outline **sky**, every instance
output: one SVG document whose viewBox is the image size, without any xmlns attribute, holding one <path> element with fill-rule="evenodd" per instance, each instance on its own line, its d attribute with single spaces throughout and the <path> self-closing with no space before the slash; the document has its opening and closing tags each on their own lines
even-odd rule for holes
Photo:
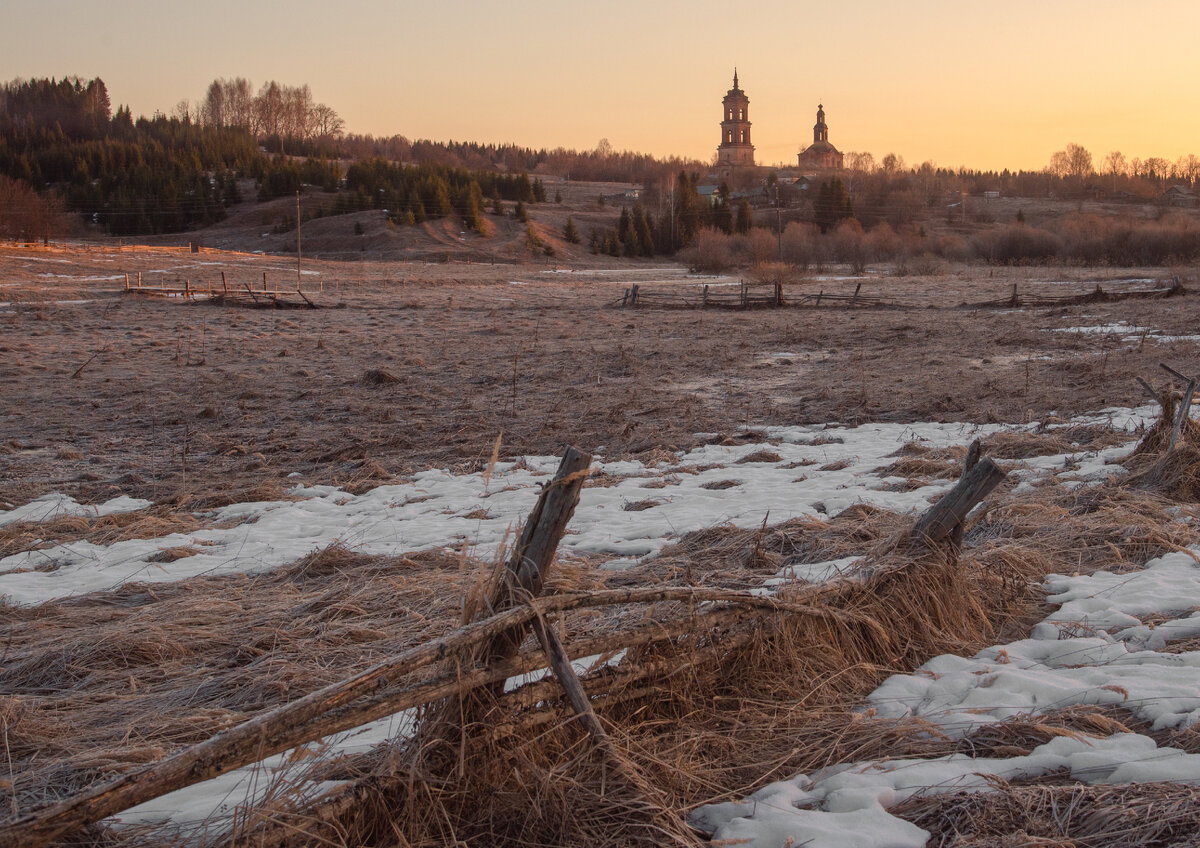
<svg viewBox="0 0 1200 848">
<path fill-rule="evenodd" d="M 721 102 L 738 67 L 759 164 L 789 164 L 811 139 L 817 103 L 824 103 L 832 143 L 844 152 L 897 153 L 911 166 L 928 160 L 945 167 L 1039 169 L 1069 143 L 1082 144 L 1099 164 L 1110 150 L 1131 158 L 1200 156 L 1200 115 L 1195 94 L 1200 75 L 1200 3 L 1195 0 L 896 0 L 743 0 L 601 0 L 579 5 L 566 0 L 441 1 L 373 0 L 184 3 L 173 0 L 44 0 L 36 4 L 8 0 L 0 30 L 0 79 L 77 75 L 104 79 L 114 105 L 128 104 L 136 115 L 170 111 L 182 100 L 199 101 L 214 78 L 246 77 L 257 88 L 267 81 L 310 86 L 315 100 L 335 108 L 351 133 L 591 149 L 603 138 L 617 149 L 710 160 L 720 139 Z"/>
</svg>

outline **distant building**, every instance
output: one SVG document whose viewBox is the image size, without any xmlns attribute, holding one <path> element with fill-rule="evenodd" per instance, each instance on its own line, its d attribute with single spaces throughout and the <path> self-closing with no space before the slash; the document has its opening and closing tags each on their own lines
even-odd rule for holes
<svg viewBox="0 0 1200 848">
<path fill-rule="evenodd" d="M 1159 202 L 1167 206 L 1186 208 L 1194 208 L 1200 205 L 1200 199 L 1184 185 L 1177 184 L 1168 189 L 1159 196 Z"/>
<path fill-rule="evenodd" d="M 841 170 L 843 166 L 843 154 L 828 141 L 828 127 L 825 121 L 825 115 L 822 104 L 818 104 L 817 121 L 814 127 L 814 142 L 798 154 L 798 165 L 802 170 L 811 171 L 822 171 Z"/>
<path fill-rule="evenodd" d="M 721 141 L 717 153 L 718 172 L 726 177 L 732 168 L 750 166 L 754 166 L 754 148 L 751 142 L 751 123 L 748 116 L 749 99 L 739 86 L 737 72 L 735 67 L 732 87 L 723 99 L 723 119 L 721 123 Z"/>
</svg>

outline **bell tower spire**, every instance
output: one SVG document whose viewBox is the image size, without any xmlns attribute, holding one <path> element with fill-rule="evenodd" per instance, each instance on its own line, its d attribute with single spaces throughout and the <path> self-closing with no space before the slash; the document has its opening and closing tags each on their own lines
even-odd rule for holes
<svg viewBox="0 0 1200 848">
<path fill-rule="evenodd" d="M 751 124 L 748 113 L 749 99 L 739 86 L 738 73 L 735 65 L 733 79 L 733 86 L 727 93 L 723 100 L 723 119 L 721 123 L 721 139 L 718 149 L 718 163 L 727 166 L 754 166 L 754 148 L 751 142 Z"/>
</svg>

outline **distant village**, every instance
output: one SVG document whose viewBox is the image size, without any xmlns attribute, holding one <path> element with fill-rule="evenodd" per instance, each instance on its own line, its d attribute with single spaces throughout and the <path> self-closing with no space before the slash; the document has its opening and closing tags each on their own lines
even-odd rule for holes
<svg viewBox="0 0 1200 848">
<path fill-rule="evenodd" d="M 696 187 L 699 194 L 714 205 L 724 190 L 728 199 L 747 199 L 753 207 L 790 207 L 810 202 L 821 182 L 836 179 L 844 169 L 844 155 L 830 140 L 830 132 L 822 102 L 817 105 L 812 142 L 799 151 L 794 166 L 769 168 L 756 164 L 752 139 L 748 94 L 741 88 L 735 67 L 732 86 L 722 100 L 721 134 L 713 169 Z M 1152 200 L 1159 206 L 1182 208 L 1200 208 L 1200 199 L 1188 184 L 1174 184 Z M 1100 181 L 1100 175 L 1095 173 L 1096 185 L 1085 188 L 1084 194 L 1098 200 L 1145 202 L 1148 198 L 1125 191 L 1110 191 Z M 985 201 L 997 199 L 1002 195 L 998 188 L 979 191 L 979 197 Z M 637 199 L 639 191 L 631 188 L 622 199 L 626 201 Z M 951 202 L 949 210 L 960 204 Z"/>
</svg>

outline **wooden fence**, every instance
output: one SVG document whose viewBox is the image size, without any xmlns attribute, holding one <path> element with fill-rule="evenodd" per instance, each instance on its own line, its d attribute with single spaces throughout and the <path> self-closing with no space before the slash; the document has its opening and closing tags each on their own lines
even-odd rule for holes
<svg viewBox="0 0 1200 848">
<path fill-rule="evenodd" d="M 254 290 L 250 284 L 230 285 L 224 272 L 221 272 L 221 285 L 217 289 L 212 282 L 194 285 L 190 279 L 167 281 L 165 276 L 160 275 L 158 284 L 148 283 L 144 286 L 141 271 L 133 275 L 125 274 L 124 293 L 128 295 L 183 299 L 193 302 L 204 302 L 214 305 L 226 305 L 253 308 L 299 309 L 314 309 L 321 308 L 298 287 L 293 290 L 281 289 L 276 281 L 273 290 L 269 285 L 266 271 L 262 276 L 262 289 Z"/>
<path fill-rule="evenodd" d="M 146 801 L 248 765 L 294 747 L 409 708 L 445 703 L 458 708 L 425 711 L 416 741 L 427 746 L 436 734 L 457 739 L 477 716 L 462 713 L 464 702 L 446 701 L 486 687 L 496 697 L 524 699 L 554 717 L 555 686 L 596 748 L 638 792 L 653 792 L 612 745 L 594 708 L 637 698 L 645 685 L 656 687 L 663 673 L 662 662 L 631 660 L 616 674 L 590 676 L 586 686 L 568 658 L 657 646 L 666 650 L 689 638 L 711 636 L 714 644 L 687 652 L 685 663 L 721 662 L 733 643 L 719 637 L 731 623 L 749 624 L 736 638 L 751 641 L 759 625 L 774 616 L 823 616 L 898 577 L 920 558 L 919 550 L 947 546 L 955 557 L 965 516 L 1005 478 L 1005 472 L 981 454 L 978 441 L 970 448 L 960 480 L 912 528 L 898 563 L 868 568 L 823 584 L 796 587 L 789 595 L 763 596 L 751 591 L 697 586 L 649 586 L 542 596 L 557 548 L 576 507 L 593 457 L 568 446 L 555 477 L 544 486 L 493 591 L 482 605 L 480 617 L 440 637 L 404 650 L 346 679 L 313 692 L 155 762 L 132 770 L 69 797 L 0 821 L 0 848 L 37 848 Z M 666 602 L 683 602 L 674 620 L 645 620 L 627 631 L 566 643 L 549 616 L 573 609 Z M 549 668 L 555 680 L 534 681 L 507 692 L 504 682 L 514 675 Z M 328 793 L 315 803 L 331 805 L 354 803 L 354 784 Z M 414 679 L 413 672 L 443 663 L 441 674 Z M 533 634 L 538 649 L 523 648 L 528 633 Z"/>
<path fill-rule="evenodd" d="M 890 308 L 895 309 L 936 308 L 963 308 L 974 309 L 1040 307 L 1123 301 L 1128 299 L 1173 297 L 1190 293 L 1176 276 L 1169 284 L 1104 289 L 1102 284 L 1096 284 L 1092 291 L 1059 295 L 1046 295 L 1020 291 L 1014 282 L 1010 294 L 989 300 L 956 304 L 946 303 L 944 297 L 933 291 L 926 298 L 904 297 L 885 297 L 863 294 L 861 282 L 856 284 L 853 293 L 813 292 L 808 286 L 802 293 L 795 287 L 786 294 L 781 283 L 716 286 L 676 286 L 652 289 L 636 284 L 626 289 L 617 305 L 623 308 L 647 307 L 689 309 L 816 308 Z"/>
</svg>

